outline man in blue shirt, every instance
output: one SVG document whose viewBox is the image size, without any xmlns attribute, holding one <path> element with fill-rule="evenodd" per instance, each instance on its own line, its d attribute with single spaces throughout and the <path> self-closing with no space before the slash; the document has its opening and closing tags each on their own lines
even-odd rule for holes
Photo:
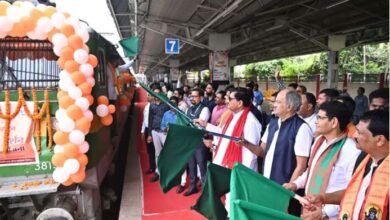
<svg viewBox="0 0 390 220">
<path fill-rule="evenodd" d="M 161 131 L 165 133 L 166 134 L 168 130 L 168 123 L 175 124 L 177 119 L 176 111 L 172 108 L 171 109 L 165 112 L 162 119 L 160 127 Z M 172 96 L 170 99 L 171 102 L 177 107 L 178 99 L 176 96 Z"/>
</svg>

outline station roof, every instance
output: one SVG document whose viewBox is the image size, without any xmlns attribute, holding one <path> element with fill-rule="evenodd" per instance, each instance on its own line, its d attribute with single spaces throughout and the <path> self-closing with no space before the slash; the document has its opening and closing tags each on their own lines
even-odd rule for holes
<svg viewBox="0 0 390 220">
<path fill-rule="evenodd" d="M 208 57 L 212 48 L 208 43 L 210 33 L 229 33 L 231 37 L 231 47 L 229 51 L 229 56 L 236 65 L 291 56 L 331 50 L 332 46 L 328 44 L 328 39 L 334 36 L 345 36 L 345 46 L 349 47 L 376 42 L 384 42 L 389 40 L 389 0 L 383 0 L 231 0 L 130 0 L 126 1 L 118 0 L 107 0 L 110 9 L 122 38 L 133 36 L 140 36 L 140 64 L 148 66 L 148 73 L 160 72 L 162 68 L 169 68 L 169 59 L 180 59 L 180 68 L 204 69 L 208 67 Z M 179 55 L 165 55 L 164 41 L 166 37 L 180 38 L 182 46 Z M 133 7 L 136 1 L 138 7 Z"/>
</svg>

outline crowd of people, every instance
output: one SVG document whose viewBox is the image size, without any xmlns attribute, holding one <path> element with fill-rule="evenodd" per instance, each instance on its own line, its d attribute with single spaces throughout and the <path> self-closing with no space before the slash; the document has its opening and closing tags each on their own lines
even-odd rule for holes
<svg viewBox="0 0 390 220">
<path fill-rule="evenodd" d="M 246 88 L 229 85 L 220 90 L 212 84 L 198 85 L 191 89 L 188 85 L 173 90 L 168 86 L 150 85 L 154 92 L 164 94 L 199 126 L 209 131 L 240 138 L 240 140 L 233 140 L 209 135 L 205 135 L 203 141 L 189 161 L 186 171 L 183 175 L 181 185 L 177 187 L 177 193 L 182 193 L 185 189 L 188 174 L 190 182 L 184 196 L 189 196 L 198 192 L 205 179 L 208 161 L 229 168 L 238 162 L 291 190 L 305 197 L 310 202 L 302 206 L 295 200 L 291 201 L 288 212 L 304 219 L 388 219 L 389 169 L 388 171 L 389 137 L 388 88 L 382 88 L 372 91 L 367 98 L 364 94 L 366 89 L 359 87 L 356 98 L 351 98 L 348 93 L 329 88 L 321 90 L 317 98 L 303 86 L 295 83 L 285 86 L 277 71 L 276 78 L 279 90 L 268 99 L 269 113 L 262 110 L 264 98 L 256 83 L 247 83 Z M 144 112 L 144 118 L 141 132 L 146 143 L 149 156 L 149 168 L 145 173 L 154 174 L 150 179 L 151 183 L 159 180 L 159 173 L 156 167 L 156 162 L 164 143 L 170 123 L 177 123 L 176 111 L 160 100 L 149 96 Z M 229 209 L 227 201 L 225 209 Z"/>
</svg>

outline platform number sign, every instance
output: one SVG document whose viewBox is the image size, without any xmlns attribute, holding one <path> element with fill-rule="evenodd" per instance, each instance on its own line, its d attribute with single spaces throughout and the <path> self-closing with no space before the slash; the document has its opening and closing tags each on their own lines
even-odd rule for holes
<svg viewBox="0 0 390 220">
<path fill-rule="evenodd" d="M 168 54 L 179 54 L 180 48 L 180 43 L 179 39 L 167 38 L 165 40 L 165 53 Z"/>
</svg>

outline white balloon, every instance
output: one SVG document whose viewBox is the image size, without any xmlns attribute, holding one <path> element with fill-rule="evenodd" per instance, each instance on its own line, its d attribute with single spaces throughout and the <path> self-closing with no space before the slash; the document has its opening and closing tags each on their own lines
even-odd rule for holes
<svg viewBox="0 0 390 220">
<path fill-rule="evenodd" d="M 79 98 L 78 98 L 75 103 L 78 106 L 83 110 L 81 111 L 85 111 L 88 110 L 89 106 L 89 102 L 88 99 L 87 99 L 83 97 Z"/>
<path fill-rule="evenodd" d="M 6 14 L 7 12 L 7 17 L 12 20 L 12 22 L 16 23 L 20 21 L 23 16 L 22 12 L 20 11 L 22 10 L 17 7 L 13 5 L 10 5 L 7 9 Z"/>
<path fill-rule="evenodd" d="M 53 25 L 58 29 L 60 29 L 63 24 L 65 23 L 66 19 L 66 17 L 62 14 L 64 13 L 58 12 L 57 12 L 53 14 L 51 18 Z"/>
<path fill-rule="evenodd" d="M 87 29 L 83 28 L 78 28 L 80 29 L 77 29 L 76 33 L 81 37 L 84 43 L 87 43 L 89 39 L 89 34 Z"/>
<path fill-rule="evenodd" d="M 55 145 L 54 149 L 54 153 L 56 154 L 60 153 L 64 153 L 64 147 L 61 145 Z"/>
<path fill-rule="evenodd" d="M 77 173 L 78 169 L 79 171 L 80 165 L 77 159 L 70 158 L 72 159 L 67 159 L 64 163 L 64 167 L 63 167 L 69 174 L 73 174 Z"/>
<path fill-rule="evenodd" d="M 7 35 L 7 33 L 0 32 L 0 38 L 5 38 Z"/>
<path fill-rule="evenodd" d="M 35 29 L 34 33 L 36 37 L 35 39 L 41 40 L 45 40 L 47 39 L 47 35 L 48 33 L 41 31 L 42 32 L 38 31 L 36 30 L 38 29 Z"/>
<path fill-rule="evenodd" d="M 81 145 L 84 141 L 85 140 L 85 136 L 83 132 L 79 130 L 74 130 L 70 132 L 69 137 L 70 142 L 77 145 Z"/>
<path fill-rule="evenodd" d="M 71 80 L 70 74 L 65 70 L 62 70 L 59 74 L 60 81 L 61 80 Z"/>
<path fill-rule="evenodd" d="M 96 83 L 94 78 L 92 77 L 88 77 L 86 80 L 88 84 L 90 84 L 92 87 L 95 86 L 95 82 Z"/>
<path fill-rule="evenodd" d="M 101 117 L 104 117 L 108 115 L 109 113 L 109 111 L 107 105 L 101 104 L 97 106 L 96 111 L 97 115 Z"/>
<path fill-rule="evenodd" d="M 71 175 L 67 172 L 66 171 L 63 167 L 56 167 L 56 168 L 53 173 L 53 177 L 54 181 L 61 183 L 64 183 L 70 176 Z"/>
<path fill-rule="evenodd" d="M 38 4 L 36 8 L 41 11 L 44 12 L 46 10 L 47 6 L 43 4 Z"/>
<path fill-rule="evenodd" d="M 38 19 L 36 30 L 39 33 L 46 33 L 50 32 L 53 28 L 53 25 L 50 19 L 46 17 L 42 17 Z"/>
<path fill-rule="evenodd" d="M 84 64 L 87 63 L 89 56 L 88 58 L 88 54 L 85 50 L 81 49 L 77 49 L 74 53 L 73 56 L 74 60 L 78 63 L 80 64 Z"/>
<path fill-rule="evenodd" d="M 54 45 L 53 50 L 54 54 L 58 56 L 59 58 L 60 54 L 61 48 L 55 47 Z"/>
<path fill-rule="evenodd" d="M 80 65 L 80 69 L 79 67 L 80 72 L 81 72 L 87 77 L 93 76 L 93 68 L 91 64 L 87 63 Z"/>
<path fill-rule="evenodd" d="M 75 86 L 68 88 L 68 93 L 69 97 L 70 97 L 75 100 L 76 100 L 82 97 L 82 92 L 80 88 Z"/>
<path fill-rule="evenodd" d="M 84 44 L 82 48 L 83 49 L 88 53 L 90 52 L 89 47 L 88 46 Z"/>
<path fill-rule="evenodd" d="M 74 28 L 76 30 L 80 28 L 80 23 L 79 19 L 78 19 L 75 17 L 72 16 L 66 19 L 66 23 L 72 25 Z"/>
<path fill-rule="evenodd" d="M 66 110 L 62 108 L 59 108 L 56 112 L 56 118 L 57 120 L 61 120 L 61 118 L 63 118 L 66 114 Z"/>
<path fill-rule="evenodd" d="M 88 142 L 84 141 L 84 143 L 80 145 L 79 146 L 79 153 L 83 154 L 87 153 L 89 149 L 89 145 Z"/>
<path fill-rule="evenodd" d="M 74 130 L 75 128 L 75 122 L 73 120 L 69 119 L 65 119 L 63 118 L 62 120 L 58 121 L 58 126 L 61 131 L 69 133 L 70 132 Z"/>
<path fill-rule="evenodd" d="M 88 110 L 83 113 L 84 114 L 84 118 L 85 117 L 91 122 L 93 119 L 93 115 L 92 111 Z"/>
<path fill-rule="evenodd" d="M 60 50 L 64 47 L 68 45 L 68 39 L 64 34 L 60 33 L 55 33 L 57 34 L 54 34 L 52 38 L 52 43 L 53 41 L 54 47 L 56 47 L 60 49 Z"/>
<path fill-rule="evenodd" d="M 60 80 L 59 83 L 60 90 L 61 89 L 65 91 L 68 91 L 68 89 L 75 86 L 74 82 L 71 80 L 67 80 L 63 79 L 65 80 Z"/>
<path fill-rule="evenodd" d="M 12 30 L 14 24 L 10 18 L 6 16 L 0 16 L 0 28 L 1 32 L 8 32 Z"/>
</svg>

